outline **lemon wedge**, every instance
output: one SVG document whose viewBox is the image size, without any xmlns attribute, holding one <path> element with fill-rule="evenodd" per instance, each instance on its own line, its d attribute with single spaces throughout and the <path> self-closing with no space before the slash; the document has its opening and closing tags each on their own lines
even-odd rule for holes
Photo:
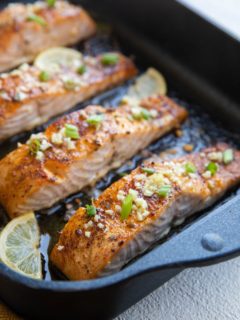
<svg viewBox="0 0 240 320">
<path fill-rule="evenodd" d="M 37 279 L 41 279 L 42 275 L 41 256 L 39 248 L 40 240 L 40 234 L 38 224 L 36 219 L 33 213 L 31 212 L 10 221 L 2 231 L 0 235 L 0 258 L 2 262 L 12 269 L 26 276 Z"/>
<path fill-rule="evenodd" d="M 34 65 L 41 70 L 51 73 L 55 73 L 60 71 L 62 67 L 65 67 L 72 70 L 76 70 L 81 66 L 83 61 L 83 57 L 81 53 L 78 51 L 73 49 L 62 47 L 55 47 L 44 51 L 37 56 L 34 62 Z"/>
<path fill-rule="evenodd" d="M 165 79 L 162 74 L 155 69 L 153 68 L 149 68 L 145 73 L 138 77 L 134 85 L 131 86 L 128 91 L 127 96 L 128 97 L 136 99 L 141 99 L 149 97 L 156 94 L 165 95 L 167 92 L 167 85 Z"/>
</svg>

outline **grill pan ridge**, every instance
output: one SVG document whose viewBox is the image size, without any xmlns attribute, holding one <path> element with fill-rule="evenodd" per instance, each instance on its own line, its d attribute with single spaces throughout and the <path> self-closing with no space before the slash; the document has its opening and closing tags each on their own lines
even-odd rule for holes
<svg viewBox="0 0 240 320">
<path fill-rule="evenodd" d="M 48 267 L 47 252 L 55 239 L 50 237 L 57 231 L 52 226 L 56 224 L 59 229 L 64 222 L 65 203 L 73 203 L 76 197 L 80 197 L 83 202 L 87 202 L 90 196 L 95 196 L 118 178 L 120 173 L 130 171 L 147 155 L 160 152 L 172 148 L 176 149 L 177 155 L 183 154 L 183 145 L 187 143 L 194 143 L 195 151 L 218 140 L 230 142 L 235 146 L 240 147 L 238 129 L 232 128 L 240 121 L 240 108 L 232 101 L 184 65 L 175 60 L 173 56 L 165 51 L 160 44 L 142 36 L 141 31 L 137 32 L 121 23 L 114 25 L 114 37 L 106 36 L 104 32 L 77 48 L 97 54 L 101 51 L 119 47 L 123 52 L 134 56 L 138 67 L 142 70 L 149 66 L 154 66 L 165 74 L 170 88 L 169 95 L 187 108 L 190 113 L 190 118 L 183 126 L 184 135 L 180 139 L 171 133 L 154 143 L 142 153 L 116 171 L 110 173 L 97 184 L 96 188 L 87 190 L 69 198 L 47 211 L 48 216 L 38 217 L 42 234 L 41 251 L 44 257 L 45 281 L 41 281 L 25 278 L 0 263 L 0 298 L 14 310 L 25 318 L 40 319 L 49 319 L 55 317 L 60 319 L 73 318 L 80 316 L 90 319 L 110 319 L 119 314 L 181 271 L 190 266 L 202 266 L 211 264 L 235 257 L 240 253 L 239 215 L 240 195 L 238 190 L 230 191 L 224 199 L 208 210 L 188 220 L 183 226 L 173 229 L 168 237 L 156 245 L 143 255 L 134 260 L 119 272 L 108 277 L 87 281 L 76 281 L 54 280 L 59 278 L 57 274 Z M 73 110 L 81 108 L 91 103 L 116 106 L 126 90 L 127 85 L 122 85 L 77 106 Z M 0 145 L 0 158 L 16 147 L 17 141 L 25 141 L 31 133 L 23 133 Z M 101 20 L 103 16 L 98 11 L 94 0 L 82 3 L 95 15 Z M 2 226 L 7 220 L 0 208 L 0 220 Z M 36 128 L 36 132 L 42 130 L 46 125 Z M 1 5 L 8 3 L 4 0 Z M 103 2 L 107 7 L 108 1 Z"/>
</svg>

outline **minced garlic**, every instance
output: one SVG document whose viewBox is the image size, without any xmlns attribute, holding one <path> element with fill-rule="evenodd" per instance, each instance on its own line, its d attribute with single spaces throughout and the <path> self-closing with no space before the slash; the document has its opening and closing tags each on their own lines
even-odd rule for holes
<svg viewBox="0 0 240 320">
<path fill-rule="evenodd" d="M 93 225 L 93 221 L 92 220 L 88 221 L 85 225 L 84 223 L 84 228 L 87 229 L 92 227 Z"/>
<path fill-rule="evenodd" d="M 202 178 L 203 176 L 206 180 L 207 179 L 211 178 L 212 175 L 210 171 L 206 170 L 208 171 L 204 171 L 206 172 L 202 173 Z"/>
<path fill-rule="evenodd" d="M 117 205 L 115 205 L 115 210 L 118 212 L 122 211 L 121 210 L 121 206 Z"/>
<path fill-rule="evenodd" d="M 85 233 L 84 233 L 87 238 L 90 238 L 91 236 L 91 232 L 89 231 L 85 231 Z"/>
<path fill-rule="evenodd" d="M 135 189 L 130 189 L 129 192 L 133 199 L 133 208 L 132 206 L 133 213 L 135 212 L 137 216 L 137 220 L 139 221 L 143 221 L 149 214 L 147 201 L 144 199 L 140 197 L 138 191 L 134 190 Z"/>
<path fill-rule="evenodd" d="M 40 149 L 43 151 L 47 150 L 48 148 L 52 147 L 51 143 L 50 143 L 45 139 L 43 139 L 41 143 Z"/>
<path fill-rule="evenodd" d="M 165 179 L 162 173 L 154 173 L 153 175 L 149 176 L 146 180 L 145 184 L 143 188 L 143 193 L 144 195 L 149 197 L 153 195 L 155 193 L 157 193 L 160 188 L 164 183 L 165 185 Z"/>
<path fill-rule="evenodd" d="M 51 137 L 51 142 L 55 144 L 60 145 L 63 143 L 63 135 L 60 133 L 53 133 Z"/>
<path fill-rule="evenodd" d="M 43 161 L 44 157 L 44 153 L 42 151 L 38 151 L 36 154 L 36 157 L 35 158 L 39 161 Z"/>
<path fill-rule="evenodd" d="M 94 218 L 93 218 L 95 222 L 98 222 L 100 219 L 100 215 L 96 214 L 95 214 Z"/>
<path fill-rule="evenodd" d="M 72 138 L 66 137 L 68 138 L 64 138 L 64 142 L 66 143 L 68 151 L 69 150 L 74 150 L 76 147 L 75 142 L 70 139 Z"/>
<path fill-rule="evenodd" d="M 112 212 L 114 211 L 109 209 L 105 211 L 107 213 L 105 214 L 112 215 L 113 215 L 114 212 Z"/>
<path fill-rule="evenodd" d="M 207 156 L 209 160 L 214 161 L 222 162 L 223 158 L 223 153 L 221 152 L 211 152 L 210 154 L 209 152 Z"/>
</svg>

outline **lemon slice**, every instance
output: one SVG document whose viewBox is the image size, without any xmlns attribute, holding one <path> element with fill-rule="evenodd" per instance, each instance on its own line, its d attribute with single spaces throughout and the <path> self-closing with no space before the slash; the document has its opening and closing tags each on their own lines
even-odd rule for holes
<svg viewBox="0 0 240 320">
<path fill-rule="evenodd" d="M 2 231 L 0 235 L 0 258 L 7 266 L 20 273 L 24 275 L 32 278 L 41 279 L 42 277 L 41 255 L 39 249 L 40 238 L 40 234 L 38 226 L 37 221 L 33 213 L 30 213 L 14 219 L 8 223 L 6 227 Z"/>
<path fill-rule="evenodd" d="M 153 95 L 157 94 L 164 95 L 167 93 L 167 85 L 165 79 L 162 74 L 155 69 L 153 68 L 149 68 L 144 74 L 138 77 L 134 85 L 131 86 L 128 91 L 127 96 L 131 98 L 140 99 L 146 98 Z"/>
<path fill-rule="evenodd" d="M 55 73 L 60 71 L 62 67 L 65 67 L 69 69 L 76 70 L 82 65 L 83 57 L 81 53 L 73 49 L 62 47 L 55 47 L 44 51 L 37 56 L 34 62 L 34 65 L 41 70 L 47 71 L 47 72 L 51 73 Z"/>
</svg>

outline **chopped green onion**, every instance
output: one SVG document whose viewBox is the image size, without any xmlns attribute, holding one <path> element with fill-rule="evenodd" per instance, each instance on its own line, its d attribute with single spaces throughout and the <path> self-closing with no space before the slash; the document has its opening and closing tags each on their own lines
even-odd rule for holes
<svg viewBox="0 0 240 320">
<path fill-rule="evenodd" d="M 126 176 L 128 174 L 125 172 L 121 172 L 123 173 L 118 173 L 119 176 L 122 177 Z"/>
<path fill-rule="evenodd" d="M 164 198 L 168 196 L 171 191 L 171 186 L 169 185 L 164 185 L 159 189 L 158 194 L 160 197 L 164 197 Z"/>
<path fill-rule="evenodd" d="M 77 70 L 77 73 L 81 75 L 85 73 L 86 71 L 86 65 L 82 64 Z"/>
<path fill-rule="evenodd" d="M 153 168 L 142 167 L 142 171 L 150 175 L 151 175 L 155 173 L 155 169 Z"/>
<path fill-rule="evenodd" d="M 32 14 L 28 16 L 27 19 L 28 21 L 32 21 L 37 23 L 42 26 L 46 26 L 47 24 L 46 22 L 42 17 L 35 14 Z"/>
<path fill-rule="evenodd" d="M 119 56 L 117 54 L 113 53 L 107 53 L 103 55 L 102 55 L 101 59 L 101 63 L 106 66 L 112 65 L 116 65 L 117 64 L 119 60 Z"/>
<path fill-rule="evenodd" d="M 104 115 L 102 114 L 98 114 L 100 115 L 93 115 L 89 116 L 86 120 L 87 123 L 93 126 L 97 126 L 103 121 L 104 117 Z"/>
<path fill-rule="evenodd" d="M 133 115 L 132 115 L 135 120 L 140 120 L 144 119 L 145 120 L 149 120 L 151 118 L 151 114 L 150 113 L 147 109 L 143 108 L 139 108 L 139 112 L 133 113 Z"/>
<path fill-rule="evenodd" d="M 74 90 L 76 87 L 76 82 L 72 81 L 73 80 L 68 80 L 64 82 L 64 88 L 67 90 Z"/>
<path fill-rule="evenodd" d="M 39 75 L 39 80 L 43 82 L 47 82 L 50 78 L 50 76 L 48 72 L 44 71 L 42 71 Z"/>
<path fill-rule="evenodd" d="M 56 2 L 56 0 L 46 0 L 47 3 L 49 7 L 54 7 Z"/>
<path fill-rule="evenodd" d="M 209 170 L 212 176 L 215 175 L 216 171 L 217 173 L 218 168 L 217 164 L 214 162 L 210 162 L 206 167 L 206 169 L 208 172 Z"/>
<path fill-rule="evenodd" d="M 228 149 L 224 151 L 223 154 L 223 160 L 224 164 L 228 164 L 232 162 L 234 158 L 233 151 L 232 149 Z"/>
<path fill-rule="evenodd" d="M 39 139 L 35 139 L 31 140 L 29 145 L 30 151 L 31 154 L 35 156 L 36 156 L 37 152 L 40 151 L 41 145 L 41 143 Z"/>
<path fill-rule="evenodd" d="M 133 199 L 132 195 L 128 194 L 125 198 L 122 203 L 122 207 L 120 215 L 121 216 L 121 220 L 127 219 L 131 212 L 132 211 Z"/>
<path fill-rule="evenodd" d="M 148 120 L 151 118 L 151 114 L 150 113 L 147 109 L 143 108 L 142 109 L 141 114 L 143 119 Z"/>
<path fill-rule="evenodd" d="M 195 173 L 197 170 L 193 163 L 189 162 L 185 164 L 185 167 L 186 173 Z"/>
<path fill-rule="evenodd" d="M 65 133 L 66 137 L 68 137 L 72 139 L 78 139 L 80 138 L 79 134 L 78 129 L 77 127 L 71 124 L 65 124 Z"/>
<path fill-rule="evenodd" d="M 95 209 L 97 208 L 92 205 L 86 205 L 86 211 L 88 216 L 91 217 L 95 216 L 97 210 Z"/>
</svg>

